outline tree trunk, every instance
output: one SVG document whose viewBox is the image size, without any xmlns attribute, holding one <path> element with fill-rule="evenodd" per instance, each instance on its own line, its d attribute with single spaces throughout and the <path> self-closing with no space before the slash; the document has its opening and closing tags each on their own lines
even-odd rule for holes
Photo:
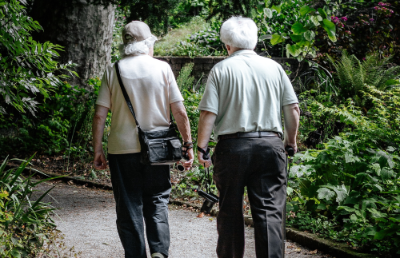
<svg viewBox="0 0 400 258">
<path fill-rule="evenodd" d="M 58 44 L 64 47 L 64 51 L 60 52 L 59 63 L 66 63 L 70 61 L 77 64 L 76 71 L 81 78 L 70 78 L 70 84 L 76 84 L 85 85 L 87 80 L 94 77 L 101 77 L 105 70 L 106 66 L 110 63 L 114 21 L 115 7 L 111 5 L 105 6 L 87 4 L 86 0 L 34 0 L 30 10 L 31 17 L 39 22 L 43 28 L 43 31 L 33 34 L 34 39 L 41 42 L 48 41 Z"/>
</svg>

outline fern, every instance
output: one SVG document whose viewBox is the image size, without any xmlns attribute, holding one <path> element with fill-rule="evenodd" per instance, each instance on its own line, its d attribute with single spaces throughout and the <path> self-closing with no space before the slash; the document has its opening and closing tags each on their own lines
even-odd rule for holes
<svg viewBox="0 0 400 258">
<path fill-rule="evenodd" d="M 335 61 L 332 57 L 328 56 L 329 59 L 336 71 L 335 77 L 334 79 L 340 92 L 341 99 L 353 98 L 357 105 L 364 106 L 365 102 L 361 93 L 365 84 L 372 85 L 381 90 L 389 90 L 389 89 L 400 85 L 399 79 L 400 77 L 400 66 L 391 66 L 390 57 L 380 58 L 379 55 L 375 54 L 368 55 L 364 61 L 361 61 L 353 55 L 348 55 L 346 51 L 343 51 L 340 61 Z"/>
</svg>

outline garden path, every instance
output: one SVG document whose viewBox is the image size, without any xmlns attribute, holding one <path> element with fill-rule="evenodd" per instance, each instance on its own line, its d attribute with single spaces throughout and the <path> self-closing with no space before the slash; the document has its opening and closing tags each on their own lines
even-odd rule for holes
<svg viewBox="0 0 400 258">
<path fill-rule="evenodd" d="M 103 257 L 112 258 L 123 257 L 123 250 L 117 233 L 115 221 L 116 219 L 114 198 L 111 191 L 85 188 L 81 186 L 71 185 L 66 184 L 60 181 L 53 181 L 39 185 L 38 189 L 40 193 L 55 185 L 55 187 L 50 193 L 51 197 L 43 198 L 47 202 L 52 202 L 54 207 L 58 209 L 54 218 L 59 230 L 65 235 L 64 241 L 67 248 L 74 246 L 75 251 L 79 253 L 78 257 Z M 207 258 L 216 257 L 215 249 L 217 240 L 216 221 L 215 217 L 209 217 L 197 218 L 198 214 L 174 205 L 170 205 L 169 219 L 171 230 L 171 237 L 170 258 Z M 326 255 L 314 254 L 311 251 L 292 242 L 288 242 L 286 248 L 286 258 L 294 258 L 313 257 L 318 258 L 327 257 Z M 255 257 L 254 240 L 254 229 L 246 227 L 246 246 L 245 257 L 250 258 Z"/>
</svg>

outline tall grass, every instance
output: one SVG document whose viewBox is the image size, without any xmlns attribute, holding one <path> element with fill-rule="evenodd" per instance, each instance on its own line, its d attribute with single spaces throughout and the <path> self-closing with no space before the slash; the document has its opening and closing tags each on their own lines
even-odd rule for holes
<svg viewBox="0 0 400 258">
<path fill-rule="evenodd" d="M 54 208 L 41 201 L 54 187 L 49 189 L 34 201 L 31 198 L 35 186 L 41 183 L 56 178 L 49 178 L 36 182 L 31 179 L 33 175 L 26 177 L 22 176 L 22 172 L 27 169 L 32 157 L 29 160 L 25 161 L 17 168 L 6 170 L 8 159 L 6 158 L 0 167 L 0 240 L 0 257 L 37 257 L 38 253 L 43 253 L 43 246 L 54 240 L 56 226 L 51 217 Z M 42 173 L 31 168 L 32 171 Z"/>
<path fill-rule="evenodd" d="M 154 50 L 154 56 L 167 56 L 172 54 L 175 46 L 181 41 L 186 40 L 186 37 L 197 32 L 201 30 L 206 30 L 210 28 L 210 25 L 202 18 L 197 16 L 193 17 L 191 21 L 169 31 L 168 34 L 155 43 Z"/>
</svg>

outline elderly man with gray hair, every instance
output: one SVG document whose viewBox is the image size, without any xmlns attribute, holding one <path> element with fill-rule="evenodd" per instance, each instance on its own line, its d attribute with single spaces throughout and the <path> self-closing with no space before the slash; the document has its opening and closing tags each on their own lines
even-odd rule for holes
<svg viewBox="0 0 400 258">
<path fill-rule="evenodd" d="M 189 160 L 183 163 L 186 170 L 190 168 L 194 159 L 191 140 L 190 126 L 184 105 L 182 96 L 176 83 L 171 67 L 166 63 L 153 58 L 153 47 L 156 37 L 151 34 L 150 29 L 144 22 L 134 21 L 125 26 L 122 34 L 123 42 L 120 48 L 122 59 L 106 69 L 99 92 L 93 124 L 94 165 L 96 169 L 105 169 L 107 165 L 102 147 L 102 139 L 105 123 L 109 109 L 112 111 L 111 128 L 108 140 L 108 156 L 113 190 L 116 203 L 117 223 L 118 232 L 127 258 L 147 258 L 144 234 L 144 220 L 146 225 L 146 234 L 151 253 L 153 258 L 162 258 L 167 257 L 170 243 L 170 234 L 168 222 L 168 208 L 169 196 L 171 189 L 169 165 L 152 165 L 142 164 L 140 155 L 141 147 L 138 136 L 138 129 L 133 116 L 124 97 L 123 86 L 126 91 L 141 128 L 145 131 L 153 131 L 169 129 L 170 123 L 170 111 L 173 114 L 184 142 L 183 150 L 188 153 Z M 118 83 L 120 77 L 122 84 Z"/>
<path fill-rule="evenodd" d="M 288 77 L 280 65 L 271 59 L 259 56 L 253 51 L 257 42 L 257 26 L 250 18 L 232 17 L 223 23 L 220 33 L 221 41 L 225 43 L 229 57 L 214 66 L 209 75 L 204 95 L 199 106 L 201 110 L 198 135 L 198 160 L 207 167 L 214 163 L 214 172 L 213 177 L 220 194 L 219 209 L 217 220 L 218 239 L 217 252 L 219 258 L 238 258 L 244 256 L 244 233 L 243 200 L 244 188 L 247 187 L 255 231 L 256 256 L 260 258 L 284 257 L 283 222 L 285 218 L 284 209 L 286 197 L 286 158 L 285 147 L 291 146 L 297 152 L 296 139 L 299 121 L 299 113 L 298 100 Z M 203 158 L 203 154 L 208 154 L 208 142 L 214 126 L 214 136 L 219 138 L 211 160 Z M 280 114 L 283 109 L 285 127 L 284 140 Z"/>
</svg>

